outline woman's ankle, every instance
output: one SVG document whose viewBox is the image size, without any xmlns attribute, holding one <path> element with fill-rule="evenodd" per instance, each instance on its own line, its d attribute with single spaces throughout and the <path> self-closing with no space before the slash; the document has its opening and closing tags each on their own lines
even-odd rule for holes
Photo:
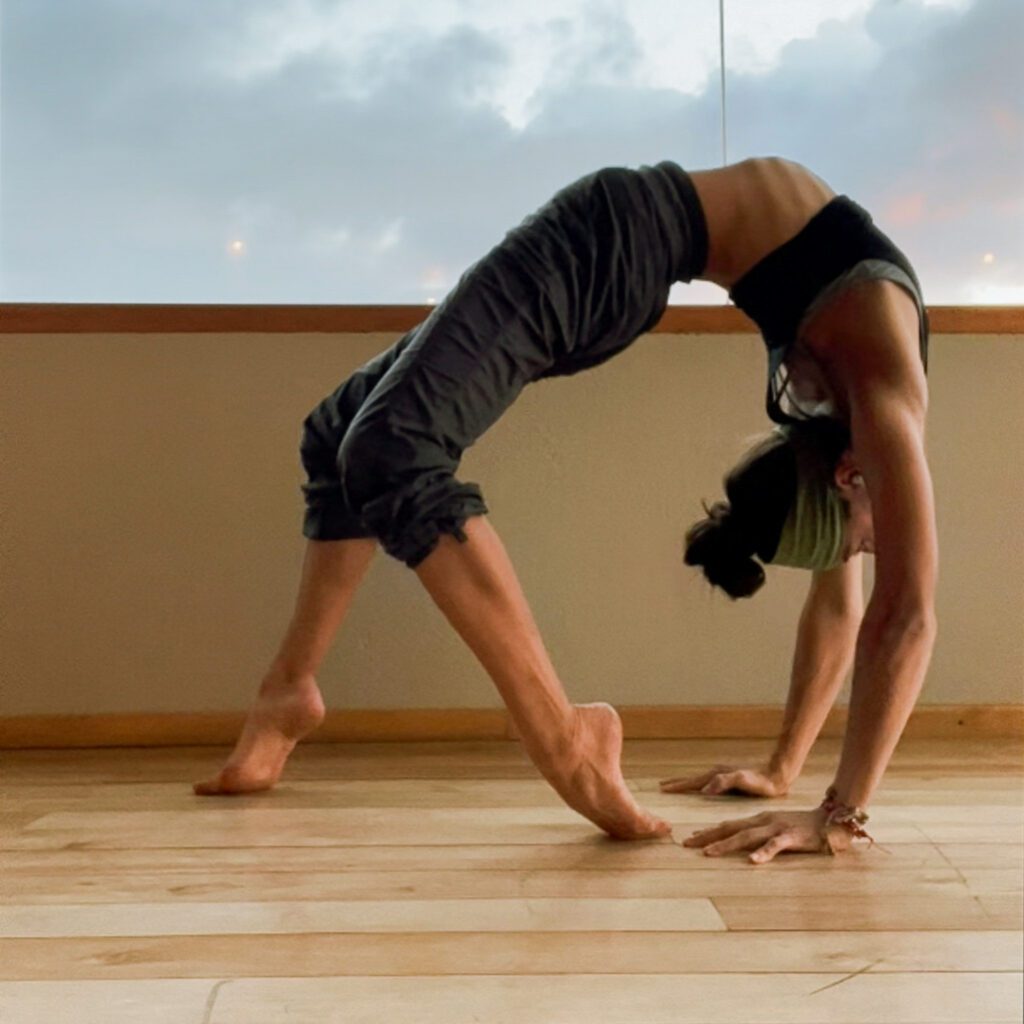
<svg viewBox="0 0 1024 1024">
<path fill-rule="evenodd" d="M 527 724 L 516 722 L 516 731 L 523 746 L 529 757 L 542 773 L 546 775 L 552 772 L 560 774 L 578 761 L 581 753 L 579 715 L 577 708 L 570 704 L 563 717 L 557 720 L 549 720 Z"/>
<path fill-rule="evenodd" d="M 260 690 L 277 693 L 288 690 L 305 688 L 311 682 L 315 685 L 315 677 L 312 668 L 301 666 L 291 666 L 275 661 L 266 672 L 261 682 Z"/>
</svg>

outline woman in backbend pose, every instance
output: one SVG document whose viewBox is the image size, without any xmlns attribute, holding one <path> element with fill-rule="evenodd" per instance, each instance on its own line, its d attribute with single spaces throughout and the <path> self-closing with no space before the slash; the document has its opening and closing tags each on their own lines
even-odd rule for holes
<svg viewBox="0 0 1024 1024">
<path fill-rule="evenodd" d="M 750 595 L 763 580 L 761 561 L 808 567 L 815 572 L 798 635 L 786 752 L 764 775 L 709 773 L 712 788 L 783 789 L 809 747 L 846 668 L 856 653 L 848 725 L 835 783 L 819 807 L 728 822 L 686 840 L 710 853 L 756 849 L 752 861 L 768 860 L 782 849 L 836 852 L 863 832 L 864 809 L 883 774 L 919 693 L 933 646 L 937 549 L 932 488 L 925 447 L 927 321 L 916 275 L 906 259 L 863 209 L 795 162 L 766 157 L 690 174 L 668 161 L 652 167 L 600 169 L 560 191 L 471 268 L 423 322 L 353 373 L 304 420 L 301 456 L 306 473 L 304 536 L 309 539 L 296 611 L 232 754 L 217 776 L 194 787 L 200 795 L 245 792 L 272 787 L 295 743 L 319 724 L 325 712 L 315 675 L 378 546 L 410 567 L 494 680 L 532 762 L 569 805 L 614 837 L 637 839 L 666 835 L 671 827 L 636 804 L 621 775 L 622 724 L 611 705 L 568 702 L 504 548 L 489 521 L 479 487 L 454 478 L 462 453 L 493 424 L 529 382 L 592 368 L 623 350 L 661 318 L 673 282 L 705 279 L 720 285 L 760 327 L 768 349 L 768 413 L 779 427 L 728 476 L 727 495 L 688 534 L 686 559 L 734 596 Z M 876 554 L 875 588 L 862 615 L 857 552 Z"/>
</svg>

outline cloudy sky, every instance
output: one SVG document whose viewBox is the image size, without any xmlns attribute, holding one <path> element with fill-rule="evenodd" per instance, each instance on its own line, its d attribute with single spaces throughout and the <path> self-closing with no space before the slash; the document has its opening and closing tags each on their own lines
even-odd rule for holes
<svg viewBox="0 0 1024 1024">
<path fill-rule="evenodd" d="M 714 0 L 168 0 L 5 0 L 0 7 L 0 299 L 8 301 L 317 303 L 417 303 L 439 299 L 467 267 L 558 188 L 595 167 L 673 160 L 693 170 L 723 163 L 718 1 Z M 1020 0 L 725 0 L 725 160 L 777 153 L 800 161 L 867 208 L 914 261 L 931 304 L 1024 303 L 1024 2 Z M 703 283 L 674 289 L 674 302 L 724 302 L 725 292 Z"/>
</svg>

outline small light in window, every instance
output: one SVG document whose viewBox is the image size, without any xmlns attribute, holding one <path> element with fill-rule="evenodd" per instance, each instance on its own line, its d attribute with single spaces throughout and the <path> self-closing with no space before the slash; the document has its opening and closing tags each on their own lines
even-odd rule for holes
<svg viewBox="0 0 1024 1024">
<path fill-rule="evenodd" d="M 991 264 L 995 262 L 995 257 L 994 253 L 988 252 L 983 255 L 983 263 L 987 264 Z"/>
<path fill-rule="evenodd" d="M 436 297 L 428 297 L 425 302 L 429 305 L 436 305 L 437 301 Z"/>
<path fill-rule="evenodd" d="M 245 245 L 243 241 L 239 240 L 234 240 L 229 245 L 229 251 L 235 255 L 242 254 L 245 250 Z"/>
</svg>

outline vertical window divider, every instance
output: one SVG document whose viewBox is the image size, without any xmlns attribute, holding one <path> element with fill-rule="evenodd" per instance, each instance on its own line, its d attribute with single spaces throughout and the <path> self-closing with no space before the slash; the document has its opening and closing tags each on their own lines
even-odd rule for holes
<svg viewBox="0 0 1024 1024">
<path fill-rule="evenodd" d="M 728 163 L 727 154 L 727 135 L 726 118 L 727 114 L 726 95 L 725 38 L 724 28 L 725 12 L 725 0 L 718 0 L 719 12 L 720 62 L 720 92 L 721 114 L 721 138 L 722 160 L 723 167 Z"/>
</svg>

